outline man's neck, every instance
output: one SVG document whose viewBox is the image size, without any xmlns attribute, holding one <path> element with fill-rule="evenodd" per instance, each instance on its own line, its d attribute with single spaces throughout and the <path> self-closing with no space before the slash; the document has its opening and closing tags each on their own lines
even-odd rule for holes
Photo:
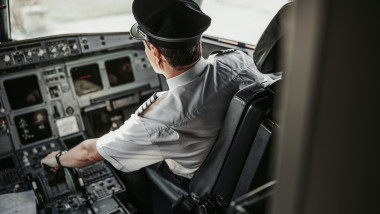
<svg viewBox="0 0 380 214">
<path fill-rule="evenodd" d="M 199 60 L 198 60 L 193 63 L 189 65 L 183 66 L 181 66 L 174 68 L 170 66 L 169 66 L 161 73 L 167 78 L 165 79 L 169 79 L 177 76 L 185 72 L 195 65 Z"/>
</svg>

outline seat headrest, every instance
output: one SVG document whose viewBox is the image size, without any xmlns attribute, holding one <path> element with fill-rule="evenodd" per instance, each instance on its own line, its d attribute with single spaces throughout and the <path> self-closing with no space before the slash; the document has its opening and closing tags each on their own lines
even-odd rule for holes
<svg viewBox="0 0 380 214">
<path fill-rule="evenodd" d="M 293 9 L 293 2 L 289 2 L 282 7 L 273 18 L 261 36 L 256 46 L 255 51 L 253 57 L 255 63 L 259 71 L 263 73 L 274 73 L 283 71 L 282 64 L 277 57 L 280 52 L 280 48 L 282 48 L 282 42 L 287 31 L 285 23 L 289 15 Z"/>
</svg>

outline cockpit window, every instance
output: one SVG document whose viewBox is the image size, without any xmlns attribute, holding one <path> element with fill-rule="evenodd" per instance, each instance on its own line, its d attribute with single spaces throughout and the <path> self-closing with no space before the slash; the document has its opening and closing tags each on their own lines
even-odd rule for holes
<svg viewBox="0 0 380 214">
<path fill-rule="evenodd" d="M 231 40 L 252 44 L 256 44 L 259 38 L 273 17 L 282 6 L 290 0 L 203 0 L 202 10 L 212 18 L 212 22 L 210 28 L 205 33 L 205 34 Z"/>
<path fill-rule="evenodd" d="M 45 0 L 10 0 L 11 26 L 11 33 L 12 39 L 19 40 L 60 34 L 81 33 L 110 32 L 118 32 L 129 31 L 131 25 L 135 22 L 132 13 L 132 0 Z"/>
<path fill-rule="evenodd" d="M 133 0 L 57 0 L 10 0 L 11 26 L 11 35 L 13 40 L 20 40 L 60 34 L 83 33 L 110 32 L 119 32 L 128 31 L 135 21 L 131 11 Z M 197 0 L 201 5 L 202 10 L 212 18 L 212 24 L 205 34 L 213 36 L 251 44 L 255 44 L 268 23 L 281 6 L 289 0 L 287 0 Z"/>
</svg>

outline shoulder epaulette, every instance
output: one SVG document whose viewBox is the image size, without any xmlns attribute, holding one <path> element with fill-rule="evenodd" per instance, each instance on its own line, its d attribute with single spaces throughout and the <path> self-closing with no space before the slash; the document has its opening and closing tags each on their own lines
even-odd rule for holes
<svg viewBox="0 0 380 214">
<path fill-rule="evenodd" d="M 234 52 L 237 50 L 235 49 L 225 49 L 227 50 L 222 50 L 214 51 L 209 55 L 215 55 L 213 54 L 217 55 L 221 55 Z"/>
</svg>

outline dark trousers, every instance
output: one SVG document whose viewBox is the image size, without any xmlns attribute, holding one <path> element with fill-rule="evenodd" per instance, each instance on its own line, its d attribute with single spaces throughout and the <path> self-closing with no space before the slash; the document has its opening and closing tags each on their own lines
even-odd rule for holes
<svg viewBox="0 0 380 214">
<path fill-rule="evenodd" d="M 141 214 L 147 214 L 152 213 L 157 214 L 166 213 L 164 214 L 172 213 L 171 208 L 172 204 L 162 192 L 157 188 L 155 184 L 151 182 L 146 173 L 144 168 L 137 171 L 129 173 L 122 173 L 123 180 L 127 188 L 129 200 L 136 206 Z M 187 191 L 190 180 L 186 178 L 173 174 L 164 161 L 150 166 L 149 167 L 154 169 L 162 176 L 178 186 L 179 186 Z"/>
</svg>

